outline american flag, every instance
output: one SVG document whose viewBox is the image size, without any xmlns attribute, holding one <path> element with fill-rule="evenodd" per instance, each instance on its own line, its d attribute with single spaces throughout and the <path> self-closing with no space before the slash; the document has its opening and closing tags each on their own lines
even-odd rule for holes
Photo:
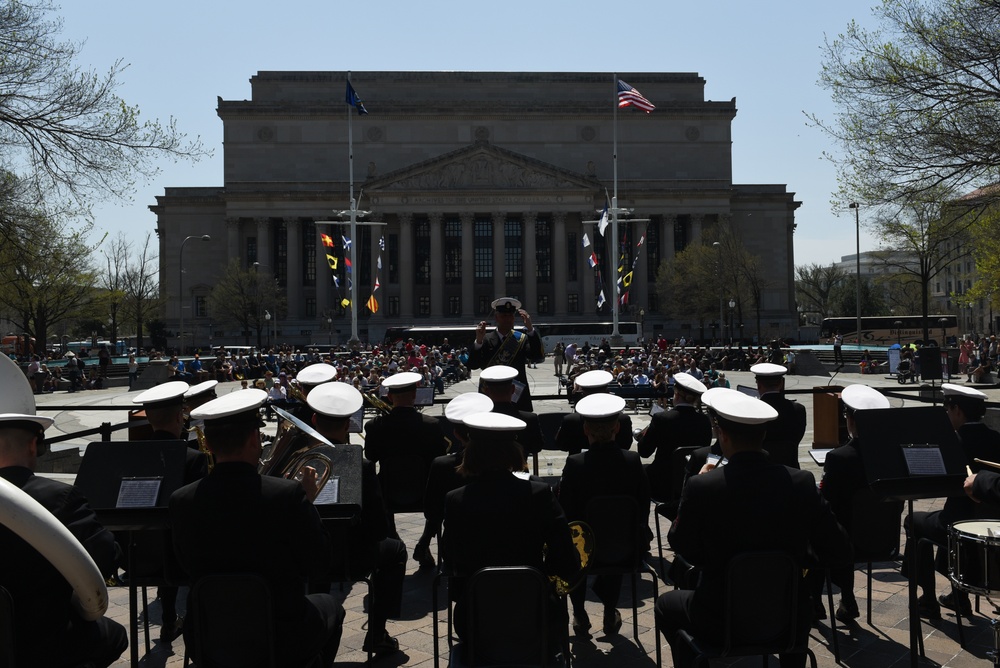
<svg viewBox="0 0 1000 668">
<path fill-rule="evenodd" d="M 648 113 L 655 109 L 655 106 L 638 91 L 624 81 L 619 79 L 618 82 L 618 108 L 624 108 L 630 106 L 634 106 Z"/>
</svg>

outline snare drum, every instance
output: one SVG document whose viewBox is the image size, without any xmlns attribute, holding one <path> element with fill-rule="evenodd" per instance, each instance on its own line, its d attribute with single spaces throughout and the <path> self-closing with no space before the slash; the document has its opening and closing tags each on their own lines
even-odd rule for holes
<svg viewBox="0 0 1000 668">
<path fill-rule="evenodd" d="M 957 588 L 976 594 L 987 595 L 1000 592 L 1000 520 L 971 520 L 955 522 L 949 529 L 949 557 L 948 564 L 949 578 Z"/>
</svg>

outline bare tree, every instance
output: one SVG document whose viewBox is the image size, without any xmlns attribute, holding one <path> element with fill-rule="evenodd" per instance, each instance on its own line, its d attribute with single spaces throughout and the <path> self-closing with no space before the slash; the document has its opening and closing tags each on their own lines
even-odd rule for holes
<svg viewBox="0 0 1000 668">
<path fill-rule="evenodd" d="M 63 196 L 85 208 L 93 199 L 109 195 L 122 198 L 132 190 L 136 176 L 148 178 L 159 172 L 154 160 L 162 155 L 193 159 L 206 155 L 199 139 L 188 141 L 173 121 L 140 120 L 140 112 L 115 94 L 127 64 L 118 59 L 105 74 L 81 69 L 75 62 L 81 45 L 59 41 L 63 20 L 50 17 L 55 8 L 49 0 L 0 0 L 0 147 L 0 168 L 20 175 L 38 193 L 53 201 Z"/>
<path fill-rule="evenodd" d="M 152 233 L 147 233 L 141 248 L 134 252 L 132 244 L 127 241 L 124 248 L 127 256 L 122 283 L 123 297 L 121 308 L 122 317 L 129 320 L 135 325 L 136 349 L 142 348 L 144 343 L 144 326 L 159 313 L 162 305 L 158 283 L 159 269 L 156 255 L 152 249 Z M 118 240 L 124 240 L 122 236 Z"/>
<path fill-rule="evenodd" d="M 257 266 L 247 269 L 242 268 L 238 259 L 232 259 L 209 296 L 209 307 L 214 316 L 228 319 L 239 324 L 242 331 L 247 332 L 245 344 L 250 345 L 249 332 L 255 331 L 258 349 L 262 344 L 262 332 L 267 321 L 265 315 L 272 306 L 277 312 L 282 306 L 282 296 L 274 277 L 260 272 Z M 278 317 L 276 313 L 271 316 Z"/>
<path fill-rule="evenodd" d="M 833 311 L 832 299 L 836 286 L 844 280 L 845 272 L 833 264 L 825 266 L 814 263 L 806 265 L 795 267 L 795 285 L 797 302 L 805 311 L 818 314 L 820 321 L 832 315 Z"/>
</svg>

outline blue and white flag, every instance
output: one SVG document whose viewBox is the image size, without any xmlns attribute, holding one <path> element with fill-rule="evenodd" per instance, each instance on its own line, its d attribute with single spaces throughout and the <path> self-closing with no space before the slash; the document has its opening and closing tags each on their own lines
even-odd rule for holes
<svg viewBox="0 0 1000 668">
<path fill-rule="evenodd" d="M 599 233 L 603 236 L 606 228 L 609 222 L 609 218 L 608 213 L 609 211 L 607 202 L 606 202 L 603 210 L 601 216 L 598 226 Z"/>
<path fill-rule="evenodd" d="M 369 113 L 366 110 L 362 101 L 352 86 L 350 81 L 346 81 L 346 93 L 345 100 L 347 104 L 356 108 L 359 115 L 364 115 Z"/>
<path fill-rule="evenodd" d="M 342 235 L 342 240 L 344 247 L 345 252 L 350 251 L 351 245 L 351 240 L 346 237 L 347 236 Z"/>
<path fill-rule="evenodd" d="M 597 302 L 597 307 L 600 308 L 604 305 L 606 300 L 605 297 L 603 289 L 602 289 L 598 297 Z"/>
</svg>

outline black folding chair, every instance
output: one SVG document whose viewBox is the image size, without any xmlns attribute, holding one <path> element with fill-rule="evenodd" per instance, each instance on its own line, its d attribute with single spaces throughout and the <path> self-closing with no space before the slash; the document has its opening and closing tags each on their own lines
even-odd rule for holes
<svg viewBox="0 0 1000 668">
<path fill-rule="evenodd" d="M 9 592 L 4 588 L 0 586 L 0 668 L 15 668 L 15 634 L 13 601 Z"/>
</svg>

